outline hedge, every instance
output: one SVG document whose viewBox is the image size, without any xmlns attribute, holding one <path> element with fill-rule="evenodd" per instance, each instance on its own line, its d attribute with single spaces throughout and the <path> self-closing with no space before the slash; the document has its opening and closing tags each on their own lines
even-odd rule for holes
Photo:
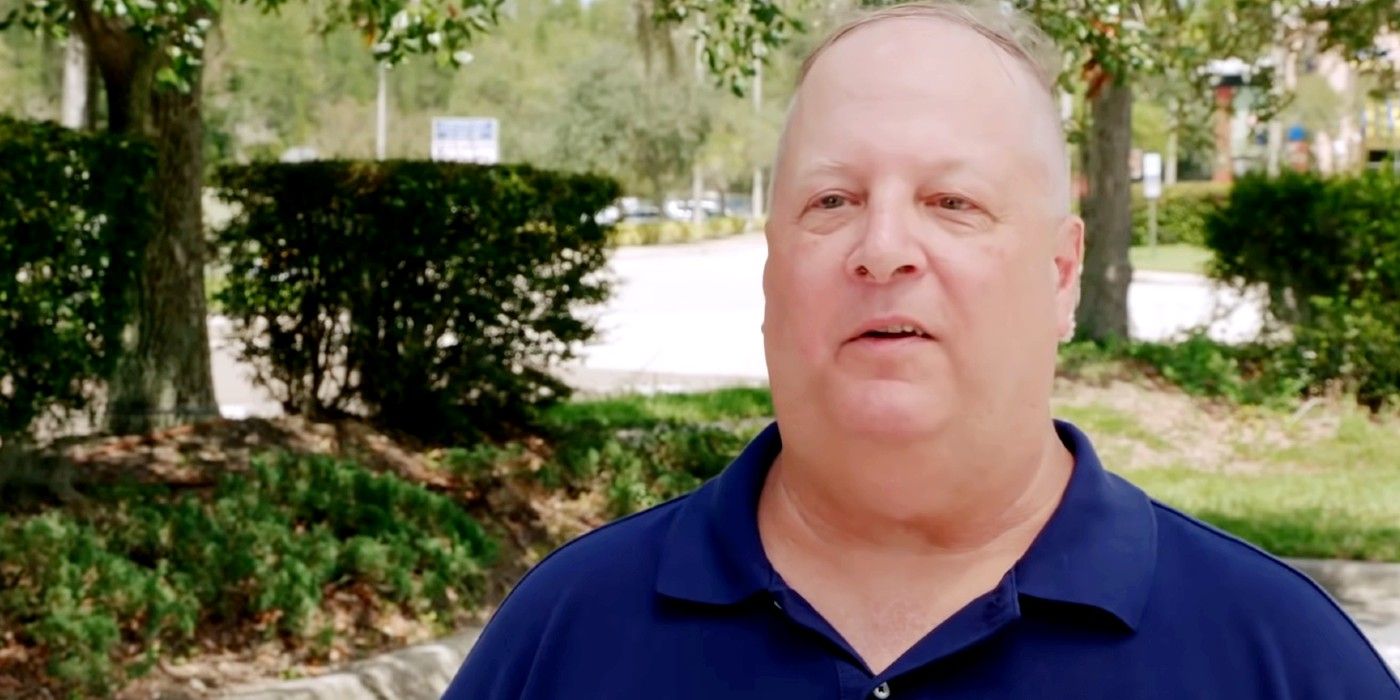
<svg viewBox="0 0 1400 700">
<path fill-rule="evenodd" d="M 1237 181 L 1224 208 L 1208 217 L 1207 243 L 1216 252 L 1212 275 L 1238 285 L 1264 285 L 1269 291 L 1269 314 L 1288 328 L 1292 346 L 1291 356 L 1316 389 L 1330 384 L 1355 393 L 1362 402 L 1375 408 L 1400 397 L 1400 207 L 1400 177 L 1387 172 L 1371 172 L 1358 175 L 1328 178 L 1312 174 L 1289 173 L 1272 179 L 1254 174 Z"/>
<path fill-rule="evenodd" d="M 93 388 L 108 376 L 116 360 L 121 331 L 130 308 L 132 287 L 150 219 L 145 187 L 154 166 L 153 152 L 142 144 L 109 136 L 72 131 L 51 123 L 24 122 L 0 116 L 0 280 L 0 439 L 29 432 L 37 418 L 49 411 L 76 411 L 89 407 Z"/>
<path fill-rule="evenodd" d="M 750 230 L 750 219 L 738 217 L 719 217 L 708 219 L 700 224 L 678 221 L 632 222 L 620 222 L 613 229 L 610 241 L 613 246 L 634 246 L 685 243 L 733 236 Z M 754 226 L 761 229 L 761 222 Z"/>
<path fill-rule="evenodd" d="M 1162 245 L 1177 244 L 1205 246 L 1205 224 L 1207 216 L 1225 203 L 1230 190 L 1230 186 L 1211 182 L 1183 182 L 1164 189 L 1157 203 L 1158 217 L 1157 243 Z M 1144 245 L 1148 243 L 1149 215 L 1148 201 L 1142 196 L 1141 187 L 1133 187 L 1132 213 L 1133 221 L 1132 227 L 1133 245 Z"/>
<path fill-rule="evenodd" d="M 592 325 L 578 314 L 582 306 L 603 301 L 609 288 L 597 274 L 605 265 L 608 230 L 594 216 L 618 195 L 617 183 L 602 177 L 556 173 L 523 166 L 495 166 L 403 161 L 375 162 L 325 161 L 226 167 L 216 174 L 217 192 L 239 212 L 217 236 L 228 275 L 217 299 L 242 343 L 241 355 L 290 412 L 322 417 L 361 412 L 383 427 L 442 442 L 467 442 L 483 436 L 500 436 L 529 423 L 538 408 L 565 396 L 567 387 L 549 374 L 550 365 L 570 357 L 575 346 L 593 335 Z"/>
</svg>

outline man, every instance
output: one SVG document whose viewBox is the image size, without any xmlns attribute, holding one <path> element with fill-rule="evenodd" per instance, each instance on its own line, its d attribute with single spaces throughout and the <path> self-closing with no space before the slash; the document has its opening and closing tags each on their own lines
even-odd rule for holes
<svg viewBox="0 0 1400 700">
<path fill-rule="evenodd" d="M 1159 504 L 1101 466 L 1086 435 L 1050 417 L 1056 343 L 1071 332 L 1082 252 L 1083 223 L 1070 214 L 1066 156 L 1050 78 L 1013 16 L 952 5 L 911 5 L 879 11 L 837 31 L 805 64 L 778 156 L 767 239 L 765 345 L 777 418 L 721 476 L 687 496 L 612 524 L 563 547 L 526 576 L 489 624 L 445 697 L 455 699 L 602 698 L 1400 698 L 1400 687 L 1357 629 L 1316 585 L 1266 554 Z"/>
</svg>

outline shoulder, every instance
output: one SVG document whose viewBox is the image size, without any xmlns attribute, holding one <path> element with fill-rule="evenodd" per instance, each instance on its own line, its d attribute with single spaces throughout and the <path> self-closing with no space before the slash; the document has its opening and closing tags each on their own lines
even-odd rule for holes
<svg viewBox="0 0 1400 700">
<path fill-rule="evenodd" d="M 609 523 L 576 538 L 548 555 L 527 573 L 503 604 L 501 610 L 543 600 L 558 603 L 582 595 L 596 601 L 598 595 L 623 593 L 632 594 L 640 588 L 650 589 L 653 584 L 662 546 L 671 528 L 676 514 L 692 496 L 688 494 Z"/>
<path fill-rule="evenodd" d="M 1159 564 L 1162 576 L 1173 577 L 1185 576 L 1188 580 L 1176 582 L 1197 589 L 1198 594 L 1213 594 L 1234 606 L 1248 608 L 1280 602 L 1293 606 L 1297 605 L 1345 617 L 1341 609 L 1321 587 L 1296 569 L 1253 544 L 1153 499 L 1152 504 L 1158 524 Z"/>
<path fill-rule="evenodd" d="M 1257 668 L 1257 672 L 1274 674 L 1282 687 L 1316 693 L 1308 697 L 1400 697 L 1400 687 L 1384 661 L 1352 619 L 1323 588 L 1300 571 L 1254 545 L 1154 500 L 1152 504 L 1158 525 L 1158 572 L 1154 597 L 1163 608 L 1158 616 L 1177 616 L 1226 636 L 1221 641 L 1256 659 L 1270 660 L 1269 668 Z"/>
<path fill-rule="evenodd" d="M 539 663 L 542 648 L 557 644 L 569 647 L 568 640 L 605 638 L 606 629 L 621 620 L 638 620 L 646 617 L 661 550 L 678 508 L 691 496 L 687 495 L 600 527 L 565 544 L 532 568 L 509 594 L 483 630 L 444 698 L 517 698 L 525 696 L 532 669 Z"/>
</svg>

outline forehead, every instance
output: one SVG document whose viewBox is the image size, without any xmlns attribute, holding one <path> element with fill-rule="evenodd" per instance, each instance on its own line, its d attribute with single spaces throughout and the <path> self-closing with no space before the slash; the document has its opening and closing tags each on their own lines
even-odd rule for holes
<svg viewBox="0 0 1400 700">
<path fill-rule="evenodd" d="M 910 155 L 1002 160 L 1036 152 L 1049 102 L 1033 74 L 1022 62 L 971 28 L 933 18 L 900 18 L 879 21 L 859 28 L 837 41 L 816 59 L 799 90 L 788 127 L 790 155 L 831 156 L 835 150 L 869 158 L 887 151 Z"/>
</svg>

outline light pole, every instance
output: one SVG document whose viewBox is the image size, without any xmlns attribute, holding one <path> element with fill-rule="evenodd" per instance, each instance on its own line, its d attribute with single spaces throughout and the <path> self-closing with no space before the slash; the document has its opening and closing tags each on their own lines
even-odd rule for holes
<svg viewBox="0 0 1400 700">
<path fill-rule="evenodd" d="M 376 136 L 376 160 L 384 160 L 386 156 L 387 138 L 387 63 L 379 62 L 378 68 L 377 113 Z"/>
</svg>

